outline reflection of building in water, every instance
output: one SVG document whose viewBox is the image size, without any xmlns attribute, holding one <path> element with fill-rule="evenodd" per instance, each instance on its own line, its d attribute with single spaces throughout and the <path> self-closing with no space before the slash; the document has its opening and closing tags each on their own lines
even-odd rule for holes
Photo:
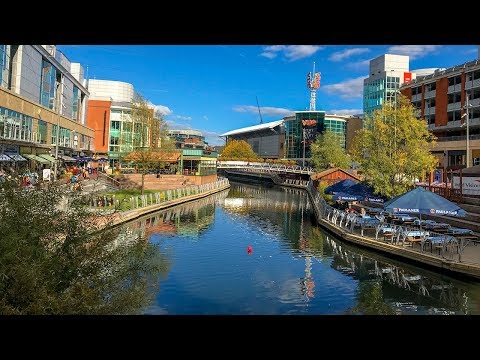
<svg viewBox="0 0 480 360">
<path fill-rule="evenodd" d="M 301 210 L 300 233 L 299 240 L 299 246 L 300 250 L 305 253 L 305 277 L 302 282 L 301 287 L 302 291 L 302 295 L 306 296 L 307 300 L 314 297 L 313 289 L 315 286 L 314 280 L 311 272 L 312 266 L 312 260 L 310 252 L 309 244 L 308 239 L 305 235 L 304 230 L 304 210 L 302 207 Z"/>
<path fill-rule="evenodd" d="M 327 236 L 325 244 L 327 248 L 326 252 L 330 252 L 333 258 L 332 267 L 346 275 L 354 278 L 361 282 L 379 281 L 383 294 L 383 301 L 393 308 L 397 314 L 424 311 L 424 307 L 429 308 L 428 313 L 435 314 L 468 314 L 471 303 L 467 295 L 467 290 L 462 283 L 458 283 L 453 279 L 449 280 L 444 277 L 428 272 L 428 277 L 410 265 L 396 263 L 392 260 L 388 262 L 385 258 L 364 252 L 358 255 L 358 248 L 354 252 L 348 249 L 346 245 Z M 388 300 L 390 292 L 396 295 L 392 297 L 403 300 L 394 302 Z"/>
<path fill-rule="evenodd" d="M 292 246 L 296 249 L 300 234 L 300 222 L 301 214 L 300 209 L 304 209 L 305 214 L 311 214 L 312 208 L 306 191 L 301 189 L 293 189 L 285 187 L 260 187 L 247 184 L 232 182 L 229 194 L 223 203 L 223 208 L 229 213 L 240 215 L 247 217 L 255 217 L 255 221 L 258 227 L 267 233 L 277 234 L 279 232 L 283 232 L 290 241 Z"/>
<path fill-rule="evenodd" d="M 206 229 L 214 222 L 215 204 L 224 200 L 228 193 L 228 189 L 201 199 L 160 211 L 156 213 L 147 215 L 137 220 L 127 223 L 126 227 L 121 236 L 136 236 L 136 238 L 144 238 L 148 239 L 152 234 L 172 234 L 197 235 L 202 231 Z"/>
</svg>

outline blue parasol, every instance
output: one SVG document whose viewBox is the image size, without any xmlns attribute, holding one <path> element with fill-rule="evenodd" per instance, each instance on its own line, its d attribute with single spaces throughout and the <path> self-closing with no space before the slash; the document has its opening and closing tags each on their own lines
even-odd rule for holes
<svg viewBox="0 0 480 360">
<path fill-rule="evenodd" d="M 356 184 L 357 183 L 350 179 L 345 179 L 327 187 L 324 191 L 325 194 L 334 194 L 338 192 L 344 192 L 350 187 Z"/>
</svg>

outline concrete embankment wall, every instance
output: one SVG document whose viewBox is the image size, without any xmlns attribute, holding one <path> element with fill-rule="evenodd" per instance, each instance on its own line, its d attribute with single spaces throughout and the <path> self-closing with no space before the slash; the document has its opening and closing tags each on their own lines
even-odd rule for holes
<svg viewBox="0 0 480 360">
<path fill-rule="evenodd" d="M 228 182 L 227 184 L 211 190 L 196 194 L 187 196 L 163 202 L 159 204 L 150 205 L 132 210 L 127 211 L 118 213 L 119 215 L 115 217 L 112 221 L 113 225 L 118 225 L 135 219 L 147 214 L 172 207 L 177 205 L 196 200 L 203 198 L 208 196 L 225 190 L 231 187 Z"/>
</svg>

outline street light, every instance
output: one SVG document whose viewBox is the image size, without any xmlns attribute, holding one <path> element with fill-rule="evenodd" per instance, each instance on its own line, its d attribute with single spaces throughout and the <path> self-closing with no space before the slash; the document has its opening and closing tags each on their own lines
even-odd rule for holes
<svg viewBox="0 0 480 360">
<path fill-rule="evenodd" d="M 464 108 L 466 111 L 461 117 L 461 118 L 466 117 L 466 122 L 460 126 L 466 126 L 466 168 L 470 168 L 470 159 L 469 155 L 470 151 L 469 134 L 469 106 L 470 108 L 469 100 L 469 96 L 467 92 L 466 97 L 466 102 Z"/>
</svg>

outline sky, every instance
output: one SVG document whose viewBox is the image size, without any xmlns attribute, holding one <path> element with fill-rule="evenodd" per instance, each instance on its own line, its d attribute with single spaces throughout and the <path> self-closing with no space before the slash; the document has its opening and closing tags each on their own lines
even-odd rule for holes
<svg viewBox="0 0 480 360">
<path fill-rule="evenodd" d="M 71 62 L 80 62 L 85 70 L 85 77 L 90 79 L 113 80 L 131 83 L 137 91 L 152 103 L 167 122 L 170 129 L 193 129 L 201 131 L 210 145 L 223 145 L 224 141 L 219 135 L 232 130 L 259 124 L 261 119 L 265 122 L 279 120 L 295 111 L 308 110 L 311 92 L 306 87 L 307 73 L 312 71 L 315 61 L 315 72 L 321 72 L 320 87 L 316 94 L 316 109 L 325 111 L 329 114 L 362 114 L 363 79 L 368 76 L 369 60 L 386 53 L 410 56 L 410 70 L 426 68 L 449 68 L 478 58 L 478 49 L 476 45 L 270 45 L 57 45 L 58 49 L 66 55 Z"/>
</svg>

